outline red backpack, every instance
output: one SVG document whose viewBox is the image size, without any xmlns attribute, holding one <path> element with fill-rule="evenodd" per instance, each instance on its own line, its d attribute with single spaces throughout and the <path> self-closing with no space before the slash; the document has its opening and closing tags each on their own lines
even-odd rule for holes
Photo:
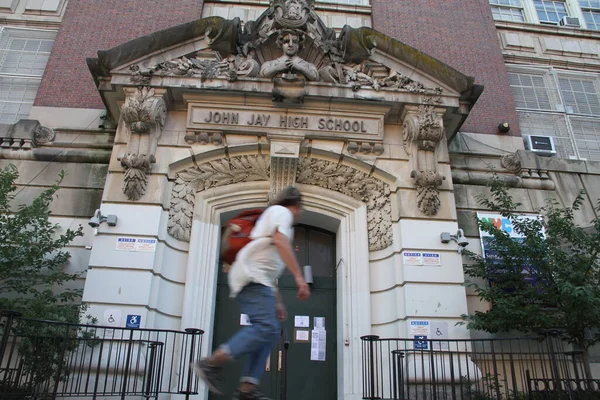
<svg viewBox="0 0 600 400">
<path fill-rule="evenodd" d="M 232 264 L 235 260 L 237 253 L 247 244 L 251 241 L 250 234 L 260 216 L 265 211 L 262 209 L 251 209 L 243 212 L 228 221 L 225 225 L 225 230 L 222 238 L 221 247 L 221 256 L 223 261 L 228 264 Z"/>
</svg>

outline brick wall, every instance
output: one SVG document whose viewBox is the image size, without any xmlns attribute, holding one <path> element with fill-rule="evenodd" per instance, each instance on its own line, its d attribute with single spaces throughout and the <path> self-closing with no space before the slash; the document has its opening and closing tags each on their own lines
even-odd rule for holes
<svg viewBox="0 0 600 400">
<path fill-rule="evenodd" d="M 95 57 L 98 50 L 106 50 L 140 36 L 201 18 L 203 0 L 69 0 L 66 12 L 35 101 L 35 106 L 45 106 L 79 108 L 104 108 L 85 61 L 85 57 Z"/>
<path fill-rule="evenodd" d="M 495 134 L 499 123 L 510 122 L 512 135 L 519 136 L 518 121 L 512 96 L 510 92 L 507 75 L 488 0 L 372 0 L 373 27 L 440 60 L 467 75 L 474 76 L 477 83 L 485 85 L 484 91 L 461 130 L 467 132 Z"/>
</svg>

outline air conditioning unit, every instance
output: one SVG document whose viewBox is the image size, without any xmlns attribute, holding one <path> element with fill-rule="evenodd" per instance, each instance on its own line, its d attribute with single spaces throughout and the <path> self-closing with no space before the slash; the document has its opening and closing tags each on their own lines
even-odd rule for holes
<svg viewBox="0 0 600 400">
<path fill-rule="evenodd" d="M 580 23 L 578 18 L 574 17 L 565 16 L 559 21 L 559 25 L 561 26 L 572 27 L 580 27 Z"/>
<path fill-rule="evenodd" d="M 525 145 L 527 149 L 539 155 L 544 156 L 551 156 L 557 153 L 554 144 L 553 138 L 549 136 L 527 135 L 525 138 Z"/>
</svg>

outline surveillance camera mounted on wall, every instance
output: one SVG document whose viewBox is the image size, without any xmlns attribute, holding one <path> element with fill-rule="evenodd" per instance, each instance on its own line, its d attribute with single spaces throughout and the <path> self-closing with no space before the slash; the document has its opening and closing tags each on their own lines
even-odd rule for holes
<svg viewBox="0 0 600 400">
<path fill-rule="evenodd" d="M 462 249 L 466 247 L 469 243 L 467 239 L 464 234 L 464 232 L 462 229 L 458 229 L 457 233 L 455 234 L 451 234 L 448 232 L 442 232 L 440 235 L 441 242 L 445 244 L 451 242 L 449 241 L 454 241 L 458 244 L 459 248 L 459 254 L 462 250 Z"/>
<path fill-rule="evenodd" d="M 103 216 L 100 209 L 97 209 L 95 212 L 93 217 L 89 220 L 88 224 L 93 228 L 98 228 L 99 226 L 102 222 L 106 222 L 109 226 L 116 226 L 117 222 L 117 218 L 118 219 L 116 215 L 112 215 Z"/>
</svg>

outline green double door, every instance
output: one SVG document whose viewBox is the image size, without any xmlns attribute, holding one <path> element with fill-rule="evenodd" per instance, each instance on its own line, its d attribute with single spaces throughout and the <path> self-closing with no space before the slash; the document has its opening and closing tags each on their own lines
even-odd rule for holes
<svg viewBox="0 0 600 400">
<path fill-rule="evenodd" d="M 286 270 L 279 280 L 279 289 L 288 311 L 288 319 L 281 324 L 282 332 L 278 346 L 274 347 L 265 365 L 265 371 L 261 380 L 260 391 L 274 400 L 333 400 L 337 398 L 337 336 L 336 303 L 335 242 L 335 235 L 329 232 L 302 225 L 295 228 L 294 248 L 300 265 L 312 265 L 313 282 L 311 286 L 311 298 L 307 301 L 299 301 L 296 297 L 296 289 L 293 278 Z M 229 298 L 226 273 L 219 267 L 213 344 L 216 348 L 242 327 L 240 310 L 236 302 Z M 224 370 L 222 387 L 226 399 L 230 399 L 238 384 L 245 358 L 227 364 Z M 324 328 L 318 327 L 316 334 L 326 339 L 319 344 L 311 344 L 315 327 L 315 318 L 323 322 Z M 210 395 L 212 399 L 224 398 Z M 308 327 L 298 326 L 306 324 L 308 318 Z"/>
</svg>

